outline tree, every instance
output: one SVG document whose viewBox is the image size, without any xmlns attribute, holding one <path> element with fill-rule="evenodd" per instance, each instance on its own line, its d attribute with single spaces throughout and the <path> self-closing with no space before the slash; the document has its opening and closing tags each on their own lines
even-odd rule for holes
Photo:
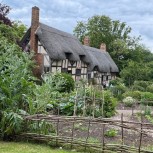
<svg viewBox="0 0 153 153">
<path fill-rule="evenodd" d="M 10 11 L 10 7 L 4 4 L 1 4 L 0 2 L 0 34 L 1 38 L 3 36 L 10 42 L 19 42 L 23 36 L 27 29 L 26 26 L 19 21 L 14 21 L 12 22 L 8 17 L 7 19 L 7 15 L 8 15 Z"/>
<path fill-rule="evenodd" d="M 124 80 L 125 84 L 129 86 L 133 85 L 134 82 L 138 80 L 140 81 L 141 80 L 147 81 L 151 80 L 150 76 L 151 72 L 151 70 L 148 66 L 148 65 L 142 62 L 139 63 L 134 61 L 130 60 L 128 63 L 127 67 L 122 70 L 120 74 L 121 74 L 121 76 Z"/>
<path fill-rule="evenodd" d="M 105 43 L 107 47 L 107 51 L 111 54 L 112 57 L 117 63 L 119 67 L 119 69 L 122 69 L 122 65 L 121 65 L 123 62 L 120 63 L 119 60 L 126 60 L 126 57 L 129 51 L 128 50 L 127 44 L 130 37 L 129 35 L 131 31 L 131 27 L 127 26 L 125 22 L 121 22 L 118 20 L 113 20 L 106 16 L 100 16 L 96 15 L 98 16 L 94 16 L 91 18 L 89 18 L 87 22 L 78 22 L 78 23 L 74 30 L 74 35 L 76 35 L 82 43 L 83 41 L 83 39 L 87 34 L 90 38 L 90 46 L 92 47 L 99 48 L 101 43 Z M 115 48 L 114 46 L 115 44 Z"/>
<path fill-rule="evenodd" d="M 126 26 L 126 23 L 118 21 L 119 20 L 114 21 L 109 18 L 110 17 L 104 16 L 100 16 L 96 15 L 98 16 L 93 16 L 93 17 L 88 19 L 87 23 L 80 21 L 82 22 L 78 22 L 78 23 L 74 30 L 74 35 L 76 35 L 82 43 L 83 41 L 84 36 L 88 35 L 90 38 L 90 45 L 93 47 L 99 48 L 101 43 L 104 42 L 107 46 L 109 50 L 110 46 L 110 43 L 117 39 L 125 40 L 129 38 L 129 33 L 131 32 L 131 28 L 128 26 Z"/>
<path fill-rule="evenodd" d="M 125 22 L 121 22 L 118 20 L 113 20 L 106 16 L 97 16 L 99 15 L 89 18 L 87 22 L 81 22 L 83 21 L 78 22 L 78 23 L 74 30 L 74 35 L 76 35 L 82 43 L 85 36 L 89 36 L 90 38 L 90 46 L 92 47 L 99 48 L 101 43 L 103 42 L 107 45 L 107 50 L 119 68 L 121 77 L 123 78 L 126 85 L 132 85 L 134 81 L 139 80 L 148 80 L 153 79 L 152 71 L 152 67 L 153 55 L 144 45 L 140 44 L 141 37 L 132 37 L 130 36 L 131 32 L 131 27 L 127 26 Z"/>
<path fill-rule="evenodd" d="M 9 14 L 11 8 L 8 6 L 4 4 L 0 3 L 0 23 L 2 23 L 9 26 L 12 26 L 12 23 L 8 17 L 7 19 L 7 15 Z"/>
</svg>

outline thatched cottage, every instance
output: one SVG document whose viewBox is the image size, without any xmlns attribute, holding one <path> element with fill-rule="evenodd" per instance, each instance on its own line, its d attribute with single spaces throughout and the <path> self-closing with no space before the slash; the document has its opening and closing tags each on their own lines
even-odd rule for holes
<svg viewBox="0 0 153 153">
<path fill-rule="evenodd" d="M 102 84 L 104 82 L 115 78 L 115 77 L 118 72 L 118 68 L 109 54 L 106 50 L 106 45 L 102 43 L 100 46 L 100 50 L 89 46 L 89 38 L 85 37 L 83 46 L 76 37 L 70 34 L 51 27 L 39 22 L 39 7 L 32 7 L 32 17 L 31 26 L 21 41 L 22 46 L 26 46 L 24 48 L 25 51 L 29 50 L 33 50 L 35 53 L 35 58 L 39 66 L 35 72 L 38 75 L 44 74 L 50 72 L 63 72 L 70 73 L 74 79 L 74 80 L 85 79 L 95 78 L 95 79 L 98 84 Z M 27 49 L 29 45 L 30 49 Z"/>
</svg>

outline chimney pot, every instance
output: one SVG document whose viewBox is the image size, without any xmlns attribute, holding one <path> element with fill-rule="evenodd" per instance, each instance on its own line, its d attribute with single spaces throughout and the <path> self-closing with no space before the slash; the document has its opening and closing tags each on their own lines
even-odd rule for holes
<svg viewBox="0 0 153 153">
<path fill-rule="evenodd" d="M 84 39 L 84 45 L 89 46 L 90 46 L 90 40 L 89 36 L 85 36 Z"/>
<path fill-rule="evenodd" d="M 100 50 L 105 51 L 106 51 L 106 44 L 105 43 L 101 43 L 100 48 Z"/>
</svg>

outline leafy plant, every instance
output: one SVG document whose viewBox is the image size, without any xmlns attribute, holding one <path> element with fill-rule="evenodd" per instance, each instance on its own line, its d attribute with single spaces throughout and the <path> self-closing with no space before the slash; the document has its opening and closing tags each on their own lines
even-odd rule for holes
<svg viewBox="0 0 153 153">
<path fill-rule="evenodd" d="M 107 130 L 104 134 L 105 136 L 110 137 L 115 137 L 117 134 L 118 133 L 117 130 L 113 129 L 111 129 Z"/>
<path fill-rule="evenodd" d="M 142 92 L 140 91 L 134 91 L 128 90 L 130 91 L 125 91 L 127 92 L 123 93 L 123 98 L 130 97 L 131 97 L 137 100 L 141 100 L 141 99 Z"/>
<path fill-rule="evenodd" d="M 2 136 L 2 137 L 4 140 L 11 136 L 12 136 L 16 134 L 17 134 L 22 131 L 23 118 L 18 114 L 11 111 L 2 111 L 2 112 L 1 116 L 2 115 L 0 123 L 0 132 Z"/>
<path fill-rule="evenodd" d="M 151 115 L 151 107 L 147 105 L 144 110 L 144 115 Z"/>
<path fill-rule="evenodd" d="M 132 107 L 133 103 L 134 105 L 135 100 L 131 97 L 127 97 L 123 99 L 123 104 L 124 102 L 125 106 L 130 107 Z"/>
<path fill-rule="evenodd" d="M 52 134 L 56 133 L 55 127 L 54 127 L 52 123 L 50 123 L 43 119 L 43 120 L 31 123 L 28 123 L 28 128 L 27 126 L 28 131 L 37 133 L 42 134 L 49 135 L 47 134 Z"/>
</svg>

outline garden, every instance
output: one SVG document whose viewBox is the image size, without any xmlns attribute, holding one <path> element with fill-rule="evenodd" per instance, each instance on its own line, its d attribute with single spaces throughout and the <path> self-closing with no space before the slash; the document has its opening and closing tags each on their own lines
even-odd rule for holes
<svg viewBox="0 0 153 153">
<path fill-rule="evenodd" d="M 75 83 L 70 74 L 62 73 L 50 73 L 43 75 L 41 79 L 35 78 L 32 72 L 37 66 L 33 58 L 34 52 L 27 53 L 22 51 L 22 47 L 19 47 L 19 42 L 27 29 L 21 22 L 12 22 L 6 17 L 10 10 L 9 6 L 0 3 L 0 34 L 0 126 L 0 151 L 6 153 L 21 152 L 20 148 L 26 148 L 22 152 L 53 152 L 66 153 L 62 149 L 64 148 L 75 151 L 92 152 L 118 152 L 130 152 L 153 152 L 152 130 L 153 124 L 153 75 L 153 63 L 153 54 L 142 45 L 138 43 L 138 39 L 129 37 L 130 29 L 125 23 L 117 21 L 112 21 L 109 17 L 103 16 L 95 16 L 89 20 L 89 24 L 84 25 L 80 21 L 73 32 L 79 37 L 81 42 L 85 34 L 89 34 L 93 46 L 97 47 L 96 42 L 104 40 L 108 47 L 108 50 L 120 69 L 120 73 L 115 80 L 110 81 L 109 86 L 104 89 L 101 85 L 91 84 L 85 80 L 81 80 Z M 94 35 L 91 31 L 94 27 L 98 29 L 97 25 L 93 25 L 93 23 L 104 23 L 108 24 L 104 24 L 105 28 L 100 30 L 97 34 L 101 34 L 101 30 L 107 37 L 102 38 Z M 122 28 L 125 37 L 121 36 L 121 31 L 116 29 Z M 52 150 L 49 146 L 60 148 L 60 150 Z M 85 27 L 83 35 L 78 32 Z M 108 27 L 115 27 L 113 32 Z M 17 142 L 21 140 L 25 142 Z M 99 41 L 94 39 L 99 38 Z M 46 143 L 48 147 L 44 146 Z"/>
</svg>

